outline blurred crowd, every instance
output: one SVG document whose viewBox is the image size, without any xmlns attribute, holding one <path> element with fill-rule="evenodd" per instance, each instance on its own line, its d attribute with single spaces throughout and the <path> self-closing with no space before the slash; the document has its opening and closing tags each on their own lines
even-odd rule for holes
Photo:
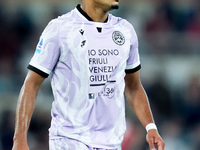
<svg viewBox="0 0 200 150">
<path fill-rule="evenodd" d="M 144 87 L 146 90 L 158 129 L 166 144 L 166 150 L 200 150 L 200 46 L 200 0 L 122 0 L 119 10 L 110 12 L 113 14 L 125 18 L 133 24 L 138 35 L 140 47 L 140 53 L 142 65 L 141 77 Z M 12 146 L 12 140 L 14 131 L 15 109 L 18 95 L 24 79 L 27 72 L 26 68 L 33 54 L 40 35 L 47 24 L 50 20 L 69 11 L 75 7 L 79 0 L 65 0 L 57 2 L 56 0 L 28 2 L 23 0 L 18 0 L 14 1 L 10 0 L 4 1 L 0 1 L 0 45 L 1 47 L 0 60 L 0 150 L 10 150 Z M 31 150 L 48 150 L 48 129 L 50 125 L 50 107 L 53 100 L 48 78 L 42 86 L 38 96 L 36 106 L 31 123 L 28 137 Z M 122 146 L 124 150 L 147 150 L 148 146 L 145 140 L 145 131 L 132 111 L 126 102 L 127 125 L 127 129 Z"/>
</svg>

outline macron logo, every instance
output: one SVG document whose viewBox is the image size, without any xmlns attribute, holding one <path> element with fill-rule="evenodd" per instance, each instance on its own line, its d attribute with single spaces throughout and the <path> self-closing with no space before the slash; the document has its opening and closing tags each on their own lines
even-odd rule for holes
<svg viewBox="0 0 200 150">
<path fill-rule="evenodd" d="M 84 34 L 84 30 L 82 29 L 80 29 L 79 32 L 83 35 Z"/>
</svg>

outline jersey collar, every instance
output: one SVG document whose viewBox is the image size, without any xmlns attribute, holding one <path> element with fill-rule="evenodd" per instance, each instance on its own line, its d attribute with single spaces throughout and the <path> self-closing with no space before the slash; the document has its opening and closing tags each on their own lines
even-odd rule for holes
<svg viewBox="0 0 200 150">
<path fill-rule="evenodd" d="M 93 21 L 93 20 L 87 13 L 83 11 L 80 4 L 79 3 L 76 7 L 79 12 L 89 21 Z M 108 16 L 105 21 L 104 22 L 104 23 L 108 22 Z"/>
</svg>

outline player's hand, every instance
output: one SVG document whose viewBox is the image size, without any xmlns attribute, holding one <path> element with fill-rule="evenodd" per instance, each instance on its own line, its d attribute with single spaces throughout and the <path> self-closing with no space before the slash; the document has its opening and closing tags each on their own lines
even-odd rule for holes
<svg viewBox="0 0 200 150">
<path fill-rule="evenodd" d="M 149 130 L 146 136 L 146 139 L 149 145 L 150 149 L 151 150 L 164 150 L 165 146 L 165 144 L 163 140 L 158 133 L 157 130 L 153 129 Z"/>
</svg>

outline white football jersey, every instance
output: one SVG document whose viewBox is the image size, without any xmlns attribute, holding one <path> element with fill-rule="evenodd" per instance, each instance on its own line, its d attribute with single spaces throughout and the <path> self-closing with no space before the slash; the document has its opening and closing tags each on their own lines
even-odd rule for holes
<svg viewBox="0 0 200 150">
<path fill-rule="evenodd" d="M 46 78 L 51 72 L 51 83 L 54 99 L 52 106 L 52 120 L 50 130 L 50 139 L 60 138 L 64 137 L 76 139 L 84 143 L 93 147 L 112 149 L 120 147 L 126 127 L 125 120 L 124 87 L 125 87 L 124 78 L 125 74 L 135 72 L 140 69 L 140 63 L 138 51 L 138 41 L 137 36 L 132 25 L 125 20 L 114 16 L 110 14 L 105 23 L 94 22 L 81 9 L 79 4 L 74 10 L 55 19 L 50 22 L 43 32 L 41 36 L 34 55 L 31 60 L 28 68 L 36 72 Z"/>
</svg>

